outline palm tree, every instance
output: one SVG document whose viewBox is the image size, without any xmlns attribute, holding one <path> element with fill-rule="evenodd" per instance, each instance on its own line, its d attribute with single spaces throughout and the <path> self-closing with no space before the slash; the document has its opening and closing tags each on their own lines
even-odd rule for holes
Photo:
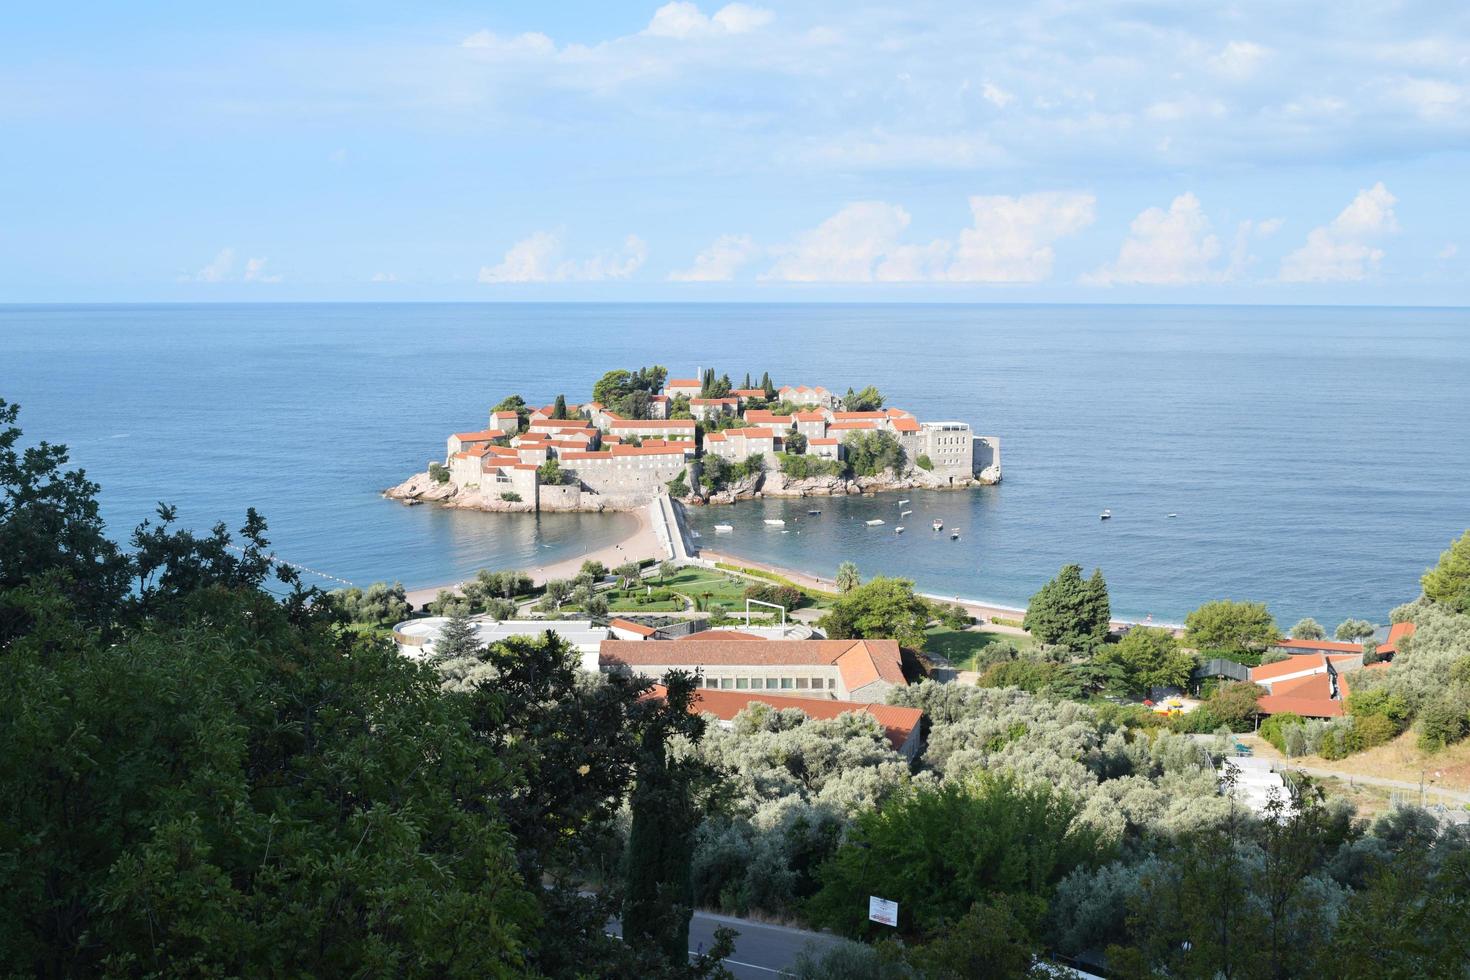
<svg viewBox="0 0 1470 980">
<path fill-rule="evenodd" d="M 856 564 L 850 561 L 844 561 L 838 567 L 835 580 L 838 590 L 842 593 L 848 593 L 860 585 L 860 576 Z"/>
</svg>

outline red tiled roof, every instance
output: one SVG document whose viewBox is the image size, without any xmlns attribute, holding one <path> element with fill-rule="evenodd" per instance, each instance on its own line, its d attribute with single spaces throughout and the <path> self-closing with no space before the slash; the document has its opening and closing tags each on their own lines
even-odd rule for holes
<svg viewBox="0 0 1470 980">
<path fill-rule="evenodd" d="M 828 430 L 871 430 L 877 427 L 876 422 L 868 420 L 852 420 L 829 423 Z"/>
<path fill-rule="evenodd" d="M 694 432 L 696 423 L 692 420 L 677 419 L 673 420 L 630 420 L 618 419 L 613 422 L 611 428 L 618 429 L 657 429 L 687 431 Z"/>
<path fill-rule="evenodd" d="M 891 427 L 896 431 L 903 432 L 919 432 L 921 427 L 918 422 L 912 418 L 908 417 L 893 417 L 890 422 Z"/>
<path fill-rule="evenodd" d="M 700 405 L 738 405 L 739 399 L 734 397 L 728 397 L 724 398 L 691 398 L 689 402 L 691 406 Z"/>
<path fill-rule="evenodd" d="M 1342 702 L 1326 699 L 1271 695 L 1264 695 L 1257 701 L 1257 707 L 1260 712 L 1267 715 L 1289 712 L 1306 717 L 1339 717 L 1345 714 Z"/>
<path fill-rule="evenodd" d="M 713 641 L 725 640 L 736 641 L 766 641 L 765 637 L 734 630 L 712 629 L 690 634 L 679 638 L 674 642 Z"/>
<path fill-rule="evenodd" d="M 885 414 L 890 418 L 907 417 L 912 417 L 912 413 L 900 408 L 890 406 L 885 410 Z"/>
<path fill-rule="evenodd" d="M 665 389 L 673 387 L 702 387 L 702 383 L 697 379 L 671 379 L 665 384 Z"/>
<path fill-rule="evenodd" d="M 840 443 L 838 439 L 834 438 L 812 438 L 808 440 L 808 445 L 839 445 Z"/>
<path fill-rule="evenodd" d="M 481 431 L 457 433 L 454 434 L 454 438 L 458 439 L 462 442 L 467 442 L 490 441 L 495 439 L 504 438 L 506 434 L 503 430 L 481 430 Z"/>
<path fill-rule="evenodd" d="M 768 424 L 774 424 L 789 428 L 794 422 L 794 415 L 781 415 L 765 410 L 749 410 L 743 415 L 746 421 L 751 423 Z"/>
<path fill-rule="evenodd" d="M 765 398 L 765 390 L 761 388 L 742 388 L 732 390 L 732 394 L 739 397 L 752 398 Z"/>
<path fill-rule="evenodd" d="M 1361 643 L 1354 643 L 1335 641 L 1284 638 L 1273 645 L 1275 648 L 1294 653 L 1360 653 L 1362 649 Z"/>
<path fill-rule="evenodd" d="M 1285 660 L 1249 669 L 1252 682 L 1267 681 L 1279 677 L 1314 669 L 1325 671 L 1325 654 L 1299 654 L 1290 656 Z M 1355 656 L 1361 656 L 1361 653 L 1353 655 L 1330 655 L 1334 664 L 1351 659 Z"/>
<path fill-rule="evenodd" d="M 666 394 L 657 394 L 650 396 L 649 401 L 657 402 L 670 401 L 671 399 Z"/>
<path fill-rule="evenodd" d="M 693 709 L 729 721 L 750 705 L 760 703 L 779 709 L 797 709 L 813 719 L 823 720 L 836 718 L 845 713 L 864 713 L 872 715 L 883 728 L 886 736 L 895 750 L 901 749 L 922 719 L 923 713 L 919 708 L 784 696 L 769 692 L 730 691 L 710 689 L 697 689 L 693 701 Z M 667 690 L 660 685 L 654 685 L 653 696 L 663 697 Z"/>
<path fill-rule="evenodd" d="M 1376 649 L 1380 655 L 1391 655 L 1398 653 L 1398 646 L 1401 641 L 1413 635 L 1416 629 L 1415 624 L 1411 622 L 1401 622 L 1391 626 L 1388 636 L 1383 644 Z"/>
<path fill-rule="evenodd" d="M 735 428 L 723 430 L 724 435 L 729 436 L 741 436 L 748 439 L 775 438 L 775 434 L 771 429 L 760 427 L 746 427 L 744 428 Z"/>
<path fill-rule="evenodd" d="M 832 414 L 834 420 L 860 420 L 867 419 L 880 420 L 888 417 L 884 411 L 855 411 L 851 412 L 841 411 L 834 411 Z"/>
<path fill-rule="evenodd" d="M 880 679 L 896 686 L 907 685 L 902 673 L 899 647 L 895 640 L 875 640 L 793 640 L 752 643 L 748 641 L 714 641 L 691 644 L 647 644 L 639 642 L 608 640 L 600 644 L 600 664 L 609 665 L 619 662 L 635 666 L 776 666 L 837 665 L 849 692 Z"/>
<path fill-rule="evenodd" d="M 506 410 L 502 411 L 497 411 L 492 413 L 493 417 L 500 418 L 518 418 L 518 412 L 511 410 Z"/>
<path fill-rule="evenodd" d="M 620 618 L 614 618 L 609 623 L 610 627 L 617 628 L 636 633 L 642 636 L 650 636 L 656 634 L 656 629 L 628 620 Z"/>
<path fill-rule="evenodd" d="M 812 422 L 813 421 L 826 421 L 826 415 L 820 412 L 796 412 L 794 418 L 798 421 Z"/>
</svg>

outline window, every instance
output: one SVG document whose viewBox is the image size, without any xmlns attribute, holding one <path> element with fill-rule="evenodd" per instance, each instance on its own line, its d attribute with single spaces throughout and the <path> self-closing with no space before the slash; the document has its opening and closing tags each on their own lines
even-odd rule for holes
<svg viewBox="0 0 1470 980">
<path fill-rule="evenodd" d="M 736 679 L 735 686 L 737 690 L 748 690 L 750 687 L 750 679 L 743 677 Z"/>
<path fill-rule="evenodd" d="M 781 678 L 780 681 L 781 689 L 793 689 L 794 683 L 792 678 Z"/>
<path fill-rule="evenodd" d="M 808 679 L 804 677 L 795 679 L 795 687 L 798 689 L 808 689 Z"/>
<path fill-rule="evenodd" d="M 779 688 L 779 680 L 776 678 L 766 678 L 764 682 L 764 687 L 768 690 L 775 690 Z"/>
<path fill-rule="evenodd" d="M 721 689 L 733 689 L 733 678 L 726 677 L 720 679 L 720 685 Z"/>
<path fill-rule="evenodd" d="M 826 686 L 830 690 L 835 690 L 836 686 L 836 678 L 828 678 Z"/>
<path fill-rule="evenodd" d="M 814 689 L 819 690 L 823 689 L 824 685 L 822 678 L 813 678 L 811 681 L 811 687 Z"/>
</svg>

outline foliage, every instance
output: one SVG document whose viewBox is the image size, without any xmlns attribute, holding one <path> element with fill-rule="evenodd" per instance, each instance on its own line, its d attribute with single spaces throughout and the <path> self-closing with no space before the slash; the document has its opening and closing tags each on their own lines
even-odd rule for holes
<svg viewBox="0 0 1470 980">
<path fill-rule="evenodd" d="M 561 466 L 559 459 L 553 457 L 548 459 L 539 466 L 537 472 L 538 478 L 541 484 L 551 486 L 575 484 L 576 478 L 571 472 L 564 470 Z"/>
<path fill-rule="evenodd" d="M 475 626 L 467 614 L 456 611 L 440 629 L 435 642 L 434 651 L 436 659 L 455 659 L 472 655 L 480 646 Z"/>
<path fill-rule="evenodd" d="M 1431 700 L 1421 709 L 1418 719 L 1418 746 L 1425 751 L 1437 751 L 1448 745 L 1463 739 L 1470 733 L 1470 707 L 1462 697 L 1440 696 Z"/>
<path fill-rule="evenodd" d="M 1181 650 L 1171 631 L 1160 628 L 1135 626 L 1126 633 L 1118 644 L 1104 648 L 1099 656 L 1105 660 L 1118 663 L 1123 669 L 1127 685 L 1134 691 L 1150 697 L 1155 687 L 1172 687 L 1183 688 L 1188 682 L 1196 662 L 1191 655 Z"/>
<path fill-rule="evenodd" d="M 778 605 L 785 609 L 788 613 L 805 603 L 807 597 L 800 589 L 790 586 L 756 584 L 748 587 L 745 591 L 745 598 Z"/>
<path fill-rule="evenodd" d="M 875 882 L 882 882 L 883 896 L 899 903 L 899 933 L 914 936 L 961 918 L 974 904 L 1002 896 L 1041 896 L 1074 869 L 1094 863 L 1106 852 L 1097 834 L 1078 820 L 1080 809 L 1075 801 L 1042 782 L 1026 783 L 1010 775 L 982 774 L 972 778 L 914 790 L 894 798 L 877 811 L 862 813 L 834 858 L 822 870 L 822 889 L 808 905 L 813 920 L 852 936 L 873 935 L 877 927 L 866 920 L 867 899 Z"/>
<path fill-rule="evenodd" d="M 661 390 L 667 378 L 667 371 L 664 367 L 656 365 L 651 367 L 641 367 L 635 371 L 617 369 L 606 372 L 592 387 L 592 400 L 601 404 L 607 409 L 626 418 L 643 419 L 648 417 L 649 398 Z"/>
<path fill-rule="evenodd" d="M 567 413 L 567 402 L 564 394 L 558 394 L 554 401 L 552 419 L 557 420 L 566 420 L 568 416 Z"/>
<path fill-rule="evenodd" d="M 1315 619 L 1308 617 L 1300 620 L 1292 627 L 1289 634 L 1292 639 L 1312 640 L 1323 640 L 1326 636 L 1325 629 Z"/>
<path fill-rule="evenodd" d="M 499 494 L 501 500 L 509 502 L 521 502 L 522 498 L 518 492 L 512 491 L 504 491 Z"/>
<path fill-rule="evenodd" d="M 1285 735 L 1285 729 L 1303 724 L 1304 720 L 1301 716 L 1291 712 L 1281 712 L 1270 716 L 1260 724 L 1258 735 L 1286 755 L 1293 755 L 1288 750 Z"/>
<path fill-rule="evenodd" d="M 1462 614 L 1470 614 L 1470 530 L 1468 530 L 1441 555 L 1438 564 L 1424 573 L 1421 582 L 1426 599 Z"/>
<path fill-rule="evenodd" d="M 919 454 L 915 461 L 917 466 L 922 469 L 928 471 L 933 471 L 933 464 L 931 458 L 926 454 Z"/>
<path fill-rule="evenodd" d="M 843 401 L 845 409 L 851 412 L 859 412 L 876 411 L 882 409 L 884 404 L 884 396 L 875 386 L 869 385 L 855 393 L 850 387 Z"/>
<path fill-rule="evenodd" d="M 1259 652 L 1276 643 L 1280 637 L 1280 632 L 1265 605 L 1261 603 L 1220 600 L 1204 604 L 1187 615 L 1185 641 L 1187 645 L 1200 650 L 1236 652 Z"/>
<path fill-rule="evenodd" d="M 894 435 L 884 430 L 864 431 L 851 431 L 843 440 L 848 468 L 856 477 L 873 477 L 888 471 L 898 474 L 904 471 L 905 457 L 904 450 Z"/>
<path fill-rule="evenodd" d="M 426 611 L 435 616 L 445 616 L 450 617 L 469 614 L 473 611 L 471 602 L 464 596 L 445 589 L 440 589 L 433 600 L 426 604 Z"/>
<path fill-rule="evenodd" d="M 444 465 L 436 461 L 429 463 L 428 473 L 431 480 L 438 484 L 444 484 L 449 482 L 451 477 L 450 470 Z"/>
<path fill-rule="evenodd" d="M 793 480 L 823 477 L 842 477 L 847 470 L 843 462 L 807 454 L 796 454 L 789 451 L 776 454 L 780 470 L 783 475 Z"/>
<path fill-rule="evenodd" d="M 676 477 L 666 483 L 666 487 L 671 497 L 678 499 L 686 498 L 690 493 L 690 488 L 687 481 L 686 470 L 680 470 Z"/>
<path fill-rule="evenodd" d="M 1334 633 L 1336 640 L 1348 642 L 1359 641 L 1372 636 L 1375 630 L 1374 625 L 1364 620 L 1350 618 L 1339 624 Z"/>
<path fill-rule="evenodd" d="M 784 435 L 784 445 L 787 453 L 796 454 L 805 454 L 808 447 L 808 441 L 806 436 L 801 432 L 794 430 L 787 430 Z"/>
<path fill-rule="evenodd" d="M 494 425 L 494 413 L 505 411 L 515 411 L 518 417 L 518 431 L 525 431 L 528 426 L 531 409 L 520 395 L 513 394 L 503 399 L 491 409 L 490 425 Z"/>
<path fill-rule="evenodd" d="M 408 619 L 412 612 L 412 605 L 407 601 L 405 589 L 401 583 L 375 582 L 365 590 L 354 587 L 333 591 L 327 594 L 327 600 L 348 622 L 371 626 L 391 625 Z"/>
<path fill-rule="evenodd" d="M 1030 599 L 1023 627 L 1042 643 L 1059 645 L 1078 650 L 1091 651 L 1105 642 L 1109 631 L 1110 609 L 1106 586 L 1099 570 L 1095 570 L 1091 579 L 1083 582 L 1080 565 L 1071 564 L 1064 567 Z"/>
<path fill-rule="evenodd" d="M 922 649 L 926 639 L 924 631 L 931 617 L 927 602 L 915 594 L 912 580 L 876 577 L 843 594 L 834 603 L 829 611 L 817 624 L 831 639 L 861 638 L 890 638 L 911 649 Z"/>
<path fill-rule="evenodd" d="M 1253 719 L 1259 714 L 1257 702 L 1265 692 L 1260 686 L 1249 682 L 1231 682 L 1220 685 L 1215 691 L 1193 714 L 1206 713 L 1200 717 L 1209 720 L 1211 731 L 1216 724 L 1223 724 L 1236 732 L 1249 730 Z"/>
</svg>

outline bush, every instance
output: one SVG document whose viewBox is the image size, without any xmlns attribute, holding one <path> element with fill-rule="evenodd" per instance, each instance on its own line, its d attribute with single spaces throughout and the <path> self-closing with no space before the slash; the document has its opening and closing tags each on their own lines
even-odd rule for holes
<svg viewBox="0 0 1470 980">
<path fill-rule="evenodd" d="M 436 483 L 443 484 L 448 482 L 450 478 L 450 473 L 447 467 L 437 462 L 430 463 L 428 472 L 431 479 Z"/>
<path fill-rule="evenodd" d="M 500 492 L 500 499 L 509 502 L 521 502 L 522 498 L 517 492 L 513 491 Z"/>
<path fill-rule="evenodd" d="M 1283 712 L 1269 716 L 1261 725 L 1258 734 L 1264 739 L 1284 754 L 1291 755 L 1287 750 L 1283 729 L 1289 726 L 1300 726 L 1304 720 L 1301 716 L 1291 712 Z"/>
<path fill-rule="evenodd" d="M 1401 728 L 1387 716 L 1379 713 L 1353 717 L 1353 751 L 1367 750 L 1392 741 L 1400 733 Z"/>
<path fill-rule="evenodd" d="M 746 588 L 744 595 L 746 599 L 770 603 L 781 606 L 789 612 L 799 607 L 806 599 L 805 594 L 795 587 L 775 585 L 752 585 Z"/>
<path fill-rule="evenodd" d="M 668 481 L 666 485 L 670 495 L 676 498 L 680 498 L 688 496 L 689 492 L 689 487 L 686 478 L 686 472 L 682 469 L 673 480 Z"/>
<path fill-rule="evenodd" d="M 841 477 L 846 473 L 846 467 L 842 462 L 809 455 L 801 455 L 790 453 L 778 453 L 777 457 L 781 474 L 795 480 L 820 477 Z"/>
<path fill-rule="evenodd" d="M 1452 696 L 1440 696 L 1427 703 L 1420 713 L 1418 721 L 1419 728 L 1418 745 L 1424 751 L 1435 752 L 1470 735 L 1470 715 L 1463 701 Z"/>
<path fill-rule="evenodd" d="M 898 474 L 903 471 L 905 456 L 903 448 L 891 433 L 885 431 L 851 432 L 844 441 L 849 466 L 853 474 L 861 477 L 878 475 L 889 469 Z"/>
<path fill-rule="evenodd" d="M 1014 628 L 1022 628 L 1023 624 L 1023 620 L 997 616 L 991 616 L 990 622 L 997 625 L 1001 625 Z"/>
<path fill-rule="evenodd" d="M 933 467 L 932 459 L 926 454 L 920 454 L 915 461 L 918 467 L 927 471 L 932 471 Z"/>
</svg>

